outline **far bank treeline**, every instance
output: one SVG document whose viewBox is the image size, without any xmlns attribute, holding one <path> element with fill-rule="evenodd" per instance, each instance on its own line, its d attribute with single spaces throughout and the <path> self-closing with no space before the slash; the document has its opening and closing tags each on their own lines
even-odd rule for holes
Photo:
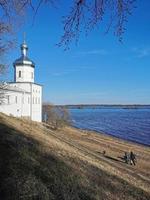
<svg viewBox="0 0 150 200">
<path fill-rule="evenodd" d="M 82 104 L 76 105 L 54 105 L 50 103 L 44 103 L 42 106 L 42 117 L 43 121 L 51 126 L 51 128 L 56 129 L 60 128 L 64 126 L 72 124 L 71 123 L 71 119 L 69 113 L 69 109 L 150 109 L 150 105 L 113 105 L 107 105 L 91 104 L 87 105 Z"/>
<path fill-rule="evenodd" d="M 115 104 L 108 104 L 110 105 L 106 104 L 78 104 L 76 105 L 55 105 L 55 107 L 57 107 L 67 109 L 105 109 L 103 108 L 112 109 L 114 108 L 119 109 L 150 109 L 150 105 L 145 105 L 135 104 L 127 105 L 117 104 L 119 105 Z"/>
</svg>

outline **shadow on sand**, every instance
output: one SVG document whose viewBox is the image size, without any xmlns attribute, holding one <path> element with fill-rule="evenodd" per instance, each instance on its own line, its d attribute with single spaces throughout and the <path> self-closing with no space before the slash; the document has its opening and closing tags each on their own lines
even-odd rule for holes
<svg viewBox="0 0 150 200">
<path fill-rule="evenodd" d="M 115 161 L 119 162 L 124 163 L 124 158 L 120 157 L 115 158 L 107 155 L 104 155 L 104 157 L 109 159 Z M 116 158 L 121 158 L 121 160 L 119 159 Z"/>
</svg>

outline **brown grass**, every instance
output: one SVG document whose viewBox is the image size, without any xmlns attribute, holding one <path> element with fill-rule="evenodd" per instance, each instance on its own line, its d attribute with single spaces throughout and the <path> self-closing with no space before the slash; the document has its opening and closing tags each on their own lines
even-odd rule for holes
<svg viewBox="0 0 150 200">
<path fill-rule="evenodd" d="M 97 134 L 93 132 L 81 131 L 71 127 L 66 127 L 60 130 L 54 131 L 50 129 L 47 125 L 33 122 L 22 119 L 18 119 L 1 114 L 0 115 L 0 134 L 1 138 L 0 143 L 0 177 L 1 181 L 0 190 L 0 199 L 53 199 L 60 200 L 97 199 L 97 200 L 104 199 L 136 200 L 146 200 L 150 199 L 150 148 L 124 141 L 102 134 Z M 137 162 L 136 166 L 127 165 L 121 158 L 124 154 L 124 151 L 130 151 L 130 150 L 134 151 L 137 156 Z M 106 152 L 106 157 L 102 153 L 104 149 Z"/>
</svg>

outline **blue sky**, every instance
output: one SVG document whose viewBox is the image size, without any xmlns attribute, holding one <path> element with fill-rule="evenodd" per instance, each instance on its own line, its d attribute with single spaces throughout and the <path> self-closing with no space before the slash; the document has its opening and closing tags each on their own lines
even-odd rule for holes
<svg viewBox="0 0 150 200">
<path fill-rule="evenodd" d="M 78 45 L 72 44 L 70 50 L 64 52 L 63 48 L 59 48 L 54 44 L 58 43 L 62 32 L 61 16 L 66 13 L 67 5 L 68 0 L 58 9 L 53 9 L 49 7 L 45 8 L 44 5 L 39 11 L 35 20 L 34 25 L 32 25 L 32 17 L 30 14 L 26 20 L 25 25 L 20 28 L 17 34 L 18 46 L 9 53 L 8 62 L 10 63 L 9 72 L 5 78 L 8 80 L 13 80 L 13 68 L 11 64 L 14 60 L 20 56 L 20 49 L 19 44 L 22 43 L 23 37 L 23 33 L 25 30 L 27 37 L 27 43 L 29 47 L 28 56 L 36 63 L 35 74 L 37 83 L 41 83 L 43 86 L 43 100 L 56 104 L 78 104 L 82 103 L 87 104 L 150 104 L 150 23 L 150 14 L 149 10 L 150 6 L 150 1 L 146 0 L 141 1 L 137 1 L 137 8 L 133 11 L 133 15 L 129 17 L 129 21 L 126 26 L 127 30 L 124 35 L 123 42 L 122 45 L 112 33 L 105 35 L 103 30 L 97 28 L 93 31 L 87 37 L 82 34 L 79 41 Z"/>
</svg>

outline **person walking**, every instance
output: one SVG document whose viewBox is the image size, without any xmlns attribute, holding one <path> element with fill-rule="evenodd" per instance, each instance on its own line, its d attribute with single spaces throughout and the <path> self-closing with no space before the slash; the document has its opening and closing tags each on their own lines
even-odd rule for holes
<svg viewBox="0 0 150 200">
<path fill-rule="evenodd" d="M 130 160 L 130 156 L 128 152 L 125 152 L 124 159 L 126 164 L 127 163 L 128 164 Z"/>
<path fill-rule="evenodd" d="M 131 164 L 135 165 L 136 158 L 134 153 L 131 151 L 130 154 L 130 164 L 133 165 Z"/>
</svg>

